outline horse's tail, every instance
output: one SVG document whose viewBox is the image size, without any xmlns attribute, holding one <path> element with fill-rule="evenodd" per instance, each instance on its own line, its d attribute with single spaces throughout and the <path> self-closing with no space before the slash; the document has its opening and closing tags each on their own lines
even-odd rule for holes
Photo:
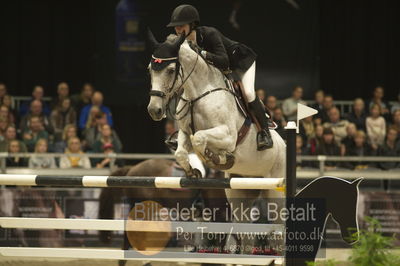
<svg viewBox="0 0 400 266">
<path fill-rule="evenodd" d="M 100 195 L 99 200 L 99 210 L 98 217 L 101 219 L 114 219 L 114 204 L 115 198 L 119 198 L 123 190 L 122 188 L 103 188 Z M 112 231 L 99 231 L 99 238 L 101 242 L 108 244 L 111 242 L 112 236 Z M 125 176 L 128 172 L 132 166 L 126 166 L 115 171 L 111 173 L 111 176 Z"/>
</svg>

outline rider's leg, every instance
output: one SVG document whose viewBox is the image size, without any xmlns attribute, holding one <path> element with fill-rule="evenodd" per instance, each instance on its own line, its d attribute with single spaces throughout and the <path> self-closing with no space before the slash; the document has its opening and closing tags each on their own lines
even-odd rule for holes
<svg viewBox="0 0 400 266">
<path fill-rule="evenodd" d="M 255 82 L 256 63 L 254 62 L 250 68 L 245 72 L 241 75 L 239 74 L 243 84 L 244 89 L 244 93 L 249 104 L 250 109 L 252 110 L 255 116 L 262 128 L 262 129 L 257 135 L 257 140 L 258 150 L 262 150 L 272 148 L 273 144 L 272 138 L 269 131 L 268 122 L 266 115 L 265 107 L 260 100 L 256 95 L 254 86 Z"/>
</svg>

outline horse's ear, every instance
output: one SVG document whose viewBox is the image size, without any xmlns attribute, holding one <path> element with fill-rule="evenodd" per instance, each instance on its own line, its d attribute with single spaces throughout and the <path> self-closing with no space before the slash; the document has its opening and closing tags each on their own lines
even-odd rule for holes
<svg viewBox="0 0 400 266">
<path fill-rule="evenodd" d="M 352 182 L 353 185 L 358 186 L 359 185 L 362 180 L 363 182 L 363 179 L 365 178 L 361 177 L 357 179 Z"/>
<path fill-rule="evenodd" d="M 154 36 L 151 30 L 149 29 L 151 28 L 147 28 L 147 39 L 149 43 L 152 50 L 154 50 L 159 44 L 159 43 Z"/>
</svg>

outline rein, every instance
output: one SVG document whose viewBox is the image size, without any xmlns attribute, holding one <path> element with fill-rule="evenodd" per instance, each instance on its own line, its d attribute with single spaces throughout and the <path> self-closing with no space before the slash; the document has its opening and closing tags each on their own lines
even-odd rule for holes
<svg viewBox="0 0 400 266">
<path fill-rule="evenodd" d="M 177 110 L 176 115 L 179 115 L 186 106 L 188 106 L 188 108 L 187 112 L 178 119 L 177 117 L 176 120 L 180 120 L 187 116 L 190 111 L 191 120 L 190 125 L 190 127 L 193 135 L 195 132 L 194 118 L 193 116 L 194 104 L 201 99 L 214 92 L 219 91 L 226 91 L 230 93 L 234 96 L 237 96 L 234 92 L 226 88 L 216 88 L 205 92 L 199 96 L 192 100 L 190 100 L 186 99 L 181 96 L 180 95 L 180 100 L 184 101 L 185 103 L 183 107 L 178 111 Z"/>
</svg>

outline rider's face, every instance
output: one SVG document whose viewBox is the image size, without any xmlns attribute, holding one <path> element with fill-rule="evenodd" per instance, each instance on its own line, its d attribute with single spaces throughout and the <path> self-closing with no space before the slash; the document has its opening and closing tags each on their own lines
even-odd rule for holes
<svg viewBox="0 0 400 266">
<path fill-rule="evenodd" d="M 183 33 L 185 33 L 185 35 L 189 35 L 188 34 L 190 30 L 190 26 L 189 24 L 185 24 L 183 25 L 175 26 L 175 28 L 174 28 L 177 35 L 179 35 Z"/>
</svg>

